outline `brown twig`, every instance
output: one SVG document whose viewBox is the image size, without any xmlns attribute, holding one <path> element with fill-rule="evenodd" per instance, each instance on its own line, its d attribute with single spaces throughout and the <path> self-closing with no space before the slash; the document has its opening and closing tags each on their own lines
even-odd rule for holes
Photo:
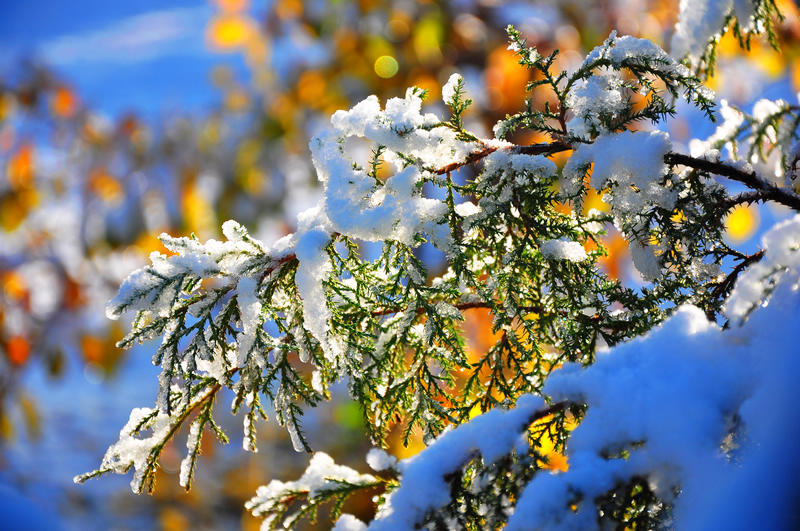
<svg viewBox="0 0 800 531">
<path fill-rule="evenodd" d="M 490 146 L 485 144 L 479 149 L 470 153 L 463 161 L 455 162 L 438 169 L 434 170 L 434 174 L 441 175 L 446 174 L 483 159 L 492 153 L 499 150 L 504 150 L 511 153 L 532 155 L 551 154 L 572 149 L 572 145 L 559 141 L 547 143 L 541 143 L 523 146 L 517 145 L 506 147 Z"/>
<path fill-rule="evenodd" d="M 711 293 L 712 300 L 715 300 L 725 296 L 732 288 L 740 273 L 746 268 L 762 259 L 765 251 L 761 250 L 753 254 L 747 256 L 738 264 L 734 268 L 714 289 Z"/>
<path fill-rule="evenodd" d="M 669 165 L 681 165 L 722 176 L 741 183 L 752 189 L 754 192 L 739 195 L 724 204 L 730 208 L 743 202 L 750 202 L 771 200 L 789 207 L 796 211 L 800 211 L 800 196 L 790 191 L 778 187 L 759 176 L 755 171 L 748 172 L 727 164 L 693 157 L 681 153 L 669 152 L 664 157 L 664 162 Z M 434 171 L 438 175 L 446 174 L 483 159 L 492 153 L 500 149 L 506 150 L 511 153 L 534 155 L 551 154 L 573 149 L 571 144 L 560 141 L 522 146 L 517 145 L 503 148 L 483 144 L 481 148 L 469 154 L 464 160 L 447 165 Z"/>
<path fill-rule="evenodd" d="M 743 192 L 735 196 L 733 196 L 721 202 L 720 206 L 726 211 L 730 210 L 737 206 L 745 203 L 749 204 L 766 200 L 768 199 L 762 191 L 755 190 L 753 191 Z"/>
<path fill-rule="evenodd" d="M 761 195 L 757 200 L 771 200 L 789 207 L 796 211 L 800 211 L 800 196 L 790 191 L 779 188 L 757 175 L 755 171 L 747 172 L 726 164 L 693 157 L 684 154 L 669 152 L 664 157 L 665 163 L 669 165 L 681 165 L 722 176 L 744 184 L 751 189 L 759 191 Z"/>
<path fill-rule="evenodd" d="M 532 415 L 529 419 L 529 423 L 532 423 L 547 417 L 554 414 L 562 412 L 568 408 L 574 402 L 566 400 L 564 401 L 558 402 L 551 405 L 547 408 L 539 410 Z"/>
<path fill-rule="evenodd" d="M 465 310 L 479 308 L 483 308 L 487 309 L 492 307 L 489 303 L 482 301 L 472 302 L 462 303 L 454 305 L 455 308 L 462 311 Z M 374 311 L 370 313 L 374 317 L 395 314 L 404 310 L 399 307 L 393 307 Z M 525 307 L 521 307 L 520 310 L 527 312 L 539 313 L 543 310 L 541 306 L 527 306 Z M 418 314 L 425 313 L 425 308 L 419 307 L 415 309 Z"/>
</svg>

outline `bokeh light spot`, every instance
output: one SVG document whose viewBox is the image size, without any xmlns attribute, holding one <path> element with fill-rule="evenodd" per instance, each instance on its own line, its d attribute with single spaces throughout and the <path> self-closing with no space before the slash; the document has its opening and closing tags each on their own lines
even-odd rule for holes
<svg viewBox="0 0 800 531">
<path fill-rule="evenodd" d="M 375 72 L 379 77 L 387 79 L 396 75 L 399 69 L 399 65 L 397 61 L 394 57 L 387 55 L 379 56 L 375 62 L 374 67 Z"/>
<path fill-rule="evenodd" d="M 213 18 L 208 27 L 207 34 L 208 40 L 212 47 L 219 50 L 229 50 L 241 47 L 250 39 L 254 32 L 254 26 L 251 20 L 247 17 L 236 15 L 223 15 Z"/>
<path fill-rule="evenodd" d="M 725 220 L 725 226 L 726 236 L 734 242 L 743 242 L 752 237 L 759 225 L 759 218 L 757 208 L 747 205 L 738 205 L 728 215 Z"/>
</svg>

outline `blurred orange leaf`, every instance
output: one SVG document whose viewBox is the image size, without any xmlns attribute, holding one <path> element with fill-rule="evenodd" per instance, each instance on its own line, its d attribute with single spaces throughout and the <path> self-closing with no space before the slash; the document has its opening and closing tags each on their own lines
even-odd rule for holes
<svg viewBox="0 0 800 531">
<path fill-rule="evenodd" d="M 102 167 L 99 167 L 92 170 L 89 177 L 88 183 L 90 190 L 105 201 L 113 203 L 119 202 L 123 194 L 123 189 L 121 184 Z"/>
<path fill-rule="evenodd" d="M 1 282 L 3 295 L 11 300 L 18 301 L 25 299 L 28 295 L 28 289 L 21 275 L 13 271 L 9 271 L 2 274 L 0 281 Z"/>
<path fill-rule="evenodd" d="M 16 366 L 21 366 L 26 362 L 30 355 L 31 351 L 31 347 L 27 339 L 20 335 L 16 335 L 9 338 L 6 344 L 6 350 L 9 361 Z"/>
<path fill-rule="evenodd" d="M 529 79 L 529 73 L 523 66 L 519 65 L 517 57 L 502 44 L 490 53 L 488 60 L 488 64 L 486 72 L 486 80 L 489 99 L 497 111 L 508 111 L 517 110 L 523 103 L 526 96 L 525 86 Z"/>
<path fill-rule="evenodd" d="M 303 12 L 303 3 L 299 0 L 277 0 L 275 7 L 275 12 L 280 19 L 298 18 Z"/>
<path fill-rule="evenodd" d="M 33 147 L 27 143 L 19 147 L 17 151 L 11 158 L 8 163 L 7 170 L 7 176 L 12 188 L 18 188 L 29 185 L 33 178 L 34 164 L 34 156 Z"/>
<path fill-rule="evenodd" d="M 56 89 L 52 101 L 52 109 L 54 114 L 62 118 L 70 118 L 75 114 L 77 107 L 77 99 L 74 93 L 67 87 L 61 86 Z"/>
</svg>

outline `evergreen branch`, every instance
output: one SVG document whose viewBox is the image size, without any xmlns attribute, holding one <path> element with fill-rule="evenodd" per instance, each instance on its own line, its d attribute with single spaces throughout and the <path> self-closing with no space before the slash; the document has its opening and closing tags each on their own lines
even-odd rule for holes
<svg viewBox="0 0 800 531">
<path fill-rule="evenodd" d="M 741 183 L 756 191 L 757 194 L 741 195 L 722 203 L 724 207 L 731 208 L 737 204 L 747 202 L 771 200 L 789 207 L 796 211 L 800 211 L 800 196 L 788 190 L 782 189 L 770 183 L 753 171 L 748 172 L 724 163 L 711 161 L 675 152 L 670 152 L 664 155 L 664 162 L 670 166 L 681 165 L 722 176 Z M 575 148 L 572 144 L 562 141 L 526 145 L 513 145 L 506 147 L 491 146 L 484 144 L 481 149 L 471 152 L 464 160 L 456 162 L 435 170 L 434 173 L 440 175 L 446 174 L 478 161 L 498 150 L 502 149 L 512 153 L 533 155 L 552 154 Z M 396 313 L 392 310 L 385 313 Z M 383 315 L 384 313 L 378 313 L 374 315 Z"/>
<path fill-rule="evenodd" d="M 790 191 L 779 188 L 768 182 L 753 171 L 747 172 L 726 164 L 693 157 L 683 154 L 671 152 L 664 156 L 665 163 L 669 165 L 681 165 L 722 176 L 741 183 L 761 193 L 763 198 L 772 200 L 789 207 L 796 211 L 800 211 L 800 196 Z"/>
<path fill-rule="evenodd" d="M 462 311 L 464 310 L 480 308 L 491 309 L 495 307 L 495 306 L 489 303 L 481 301 L 462 303 L 452 305 L 457 309 Z M 395 314 L 405 310 L 401 309 L 403 308 L 395 307 L 372 311 L 371 314 L 374 317 Z M 519 309 L 523 312 L 541 313 L 544 307 L 536 305 L 538 306 L 530 306 L 520 307 Z M 426 313 L 426 307 L 416 307 L 416 313 L 421 314 Z"/>
<path fill-rule="evenodd" d="M 664 155 L 664 162 L 669 165 L 682 165 L 695 169 L 722 176 L 741 183 L 758 192 L 758 194 L 743 195 L 732 198 L 731 202 L 726 202 L 722 205 L 729 208 L 743 202 L 771 200 L 789 207 L 796 211 L 800 211 L 800 195 L 778 187 L 770 183 L 753 171 L 748 172 L 724 163 L 711 161 L 675 152 L 670 152 Z M 534 155 L 551 154 L 574 149 L 572 144 L 561 141 L 535 144 L 525 146 L 521 145 L 513 145 L 509 147 L 500 147 L 485 145 L 480 149 L 472 152 L 463 160 L 437 169 L 434 173 L 442 175 L 483 159 L 497 150 L 502 149 L 512 153 Z"/>
<path fill-rule="evenodd" d="M 551 154 L 572 149 L 571 145 L 567 143 L 559 141 L 535 144 L 525 146 L 517 145 L 511 145 L 507 147 L 493 146 L 485 144 L 478 150 L 471 152 L 464 160 L 452 163 L 441 168 L 436 169 L 433 173 L 440 175 L 446 174 L 483 159 L 483 158 L 500 149 L 505 150 L 511 153 L 532 155 Z"/>
<path fill-rule="evenodd" d="M 750 204 L 765 201 L 771 199 L 770 196 L 762 191 L 755 190 L 753 191 L 743 192 L 726 200 L 721 202 L 719 206 L 725 211 L 728 211 L 741 204 Z"/>
<path fill-rule="evenodd" d="M 759 251 L 744 257 L 724 279 L 715 286 L 710 295 L 712 302 L 719 300 L 727 296 L 733 288 L 739 275 L 749 266 L 760 261 L 764 256 L 764 250 Z M 713 313 L 707 312 L 707 315 L 712 322 L 716 319 Z"/>
</svg>

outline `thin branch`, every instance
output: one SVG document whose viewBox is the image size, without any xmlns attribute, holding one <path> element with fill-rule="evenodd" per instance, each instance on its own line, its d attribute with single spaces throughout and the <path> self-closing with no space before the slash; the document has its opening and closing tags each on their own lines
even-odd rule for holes
<svg viewBox="0 0 800 531">
<path fill-rule="evenodd" d="M 728 293 L 733 287 L 740 273 L 746 268 L 762 259 L 764 255 L 764 251 L 762 250 L 747 256 L 738 264 L 734 268 L 726 277 L 726 278 L 717 285 L 711 293 L 712 300 L 716 300 L 727 295 Z"/>
<path fill-rule="evenodd" d="M 471 302 L 456 304 L 453 306 L 460 311 L 471 309 L 480 308 L 488 309 L 493 307 L 489 303 L 482 301 Z M 370 313 L 374 317 L 395 314 L 404 310 L 399 307 L 392 307 L 374 311 Z M 520 307 L 520 311 L 527 312 L 540 313 L 544 309 L 540 306 L 527 306 L 525 307 Z M 425 313 L 425 308 L 419 307 L 415 309 L 418 314 Z"/>
<path fill-rule="evenodd" d="M 565 411 L 570 405 L 574 404 L 574 402 L 567 400 L 555 403 L 544 409 L 536 411 L 528 420 L 529 423 L 532 423 L 552 415 Z"/>
<path fill-rule="evenodd" d="M 754 171 L 747 172 L 727 164 L 693 157 L 681 153 L 669 152 L 664 157 L 664 162 L 669 165 L 681 165 L 722 176 L 744 184 L 758 193 L 742 194 L 724 203 L 723 206 L 730 208 L 743 202 L 750 202 L 771 200 L 800 212 L 800 195 L 776 186 L 761 177 Z M 546 143 L 541 143 L 524 146 L 514 145 L 507 147 L 492 146 L 485 144 L 479 149 L 470 153 L 464 160 L 447 165 L 433 171 L 438 175 L 446 174 L 483 159 L 492 153 L 501 149 L 512 153 L 534 155 L 551 154 L 573 149 L 571 144 L 561 141 Z"/>
<path fill-rule="evenodd" d="M 726 212 L 737 206 L 745 203 L 749 204 L 768 200 L 770 198 L 761 191 L 750 191 L 741 193 L 735 196 L 733 196 L 721 202 L 720 205 Z"/>
<path fill-rule="evenodd" d="M 484 145 L 481 149 L 471 152 L 463 161 L 455 162 L 434 170 L 434 173 L 438 175 L 443 175 L 480 160 L 484 158 L 498 149 L 498 146 L 492 146 Z"/>
<path fill-rule="evenodd" d="M 548 143 L 541 143 L 523 146 L 517 145 L 511 145 L 507 147 L 485 145 L 484 143 L 482 148 L 472 152 L 462 161 L 452 163 L 441 168 L 434 170 L 434 174 L 441 175 L 446 174 L 483 159 L 492 153 L 499 150 L 504 150 L 511 153 L 532 155 L 551 154 L 568 150 L 573 148 L 570 144 L 559 141 Z"/>
<path fill-rule="evenodd" d="M 669 152 L 664 157 L 665 163 L 671 165 L 681 165 L 722 176 L 744 184 L 753 190 L 757 190 L 762 194 L 762 198 L 771 200 L 789 207 L 796 211 L 800 211 L 800 196 L 790 191 L 779 188 L 757 175 L 755 171 L 747 172 L 726 164 L 692 157 L 684 154 Z"/>
</svg>

